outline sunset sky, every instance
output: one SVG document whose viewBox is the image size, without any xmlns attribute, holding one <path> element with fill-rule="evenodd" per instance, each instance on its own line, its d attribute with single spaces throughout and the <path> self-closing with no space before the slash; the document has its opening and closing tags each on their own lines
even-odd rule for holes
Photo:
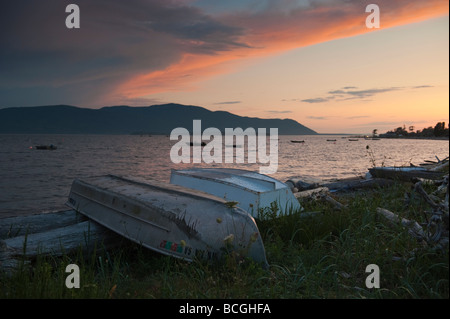
<svg viewBox="0 0 450 319">
<path fill-rule="evenodd" d="M 445 0 L 379 0 L 375 1 L 321 0 L 110 0 L 32 1 L 2 1 L 0 13 L 0 108 L 8 107 L 65 104 L 93 108 L 115 105 L 144 106 L 167 103 L 176 103 L 201 106 L 211 110 L 225 110 L 241 116 L 268 118 L 290 118 L 320 133 L 370 133 L 375 128 L 381 133 L 397 127 L 414 125 L 419 130 L 442 121 L 449 123 L 449 2 Z M 66 16 L 65 7 L 71 3 L 78 4 L 81 14 L 80 29 L 68 29 L 65 24 Z M 376 3 L 381 11 L 381 29 L 367 29 L 365 6 Z"/>
</svg>

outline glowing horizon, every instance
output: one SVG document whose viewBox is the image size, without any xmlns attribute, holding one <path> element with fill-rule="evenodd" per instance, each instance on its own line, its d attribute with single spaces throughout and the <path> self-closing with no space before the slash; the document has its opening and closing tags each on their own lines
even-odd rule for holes
<svg viewBox="0 0 450 319">
<path fill-rule="evenodd" d="M 95 108 L 107 105 L 124 105 L 137 106 L 168 103 L 196 105 L 212 110 L 224 110 L 243 116 L 267 118 L 290 118 L 320 133 L 369 133 L 376 128 L 380 133 L 405 125 L 422 129 L 443 121 L 448 123 L 449 86 L 448 79 L 448 2 L 440 0 L 422 1 L 376 1 L 381 11 L 381 29 L 369 29 L 365 26 L 367 1 L 355 3 L 323 0 L 312 3 L 304 0 L 258 1 L 250 0 L 222 2 L 215 0 L 134 0 L 127 2 L 99 0 L 94 3 L 84 0 L 77 1 L 81 11 L 81 29 L 68 31 L 61 23 L 65 18 L 64 4 L 56 5 L 47 0 L 23 9 L 11 3 L 2 11 L 8 30 L 0 31 L 5 49 L 1 54 L 0 107 L 52 104 L 67 104 Z M 39 16 L 49 16 L 44 23 Z"/>
</svg>

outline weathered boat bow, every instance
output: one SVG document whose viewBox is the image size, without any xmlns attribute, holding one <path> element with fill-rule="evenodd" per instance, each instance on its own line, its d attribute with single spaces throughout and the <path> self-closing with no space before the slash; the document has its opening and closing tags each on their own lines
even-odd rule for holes
<svg viewBox="0 0 450 319">
<path fill-rule="evenodd" d="M 264 219 L 264 210 L 270 209 L 273 204 L 276 204 L 276 216 L 281 216 L 300 211 L 303 209 L 298 200 L 287 185 L 269 176 L 246 170 L 226 168 L 193 168 L 182 170 L 172 170 L 170 181 L 171 184 L 186 187 L 190 189 L 194 189 L 223 198 L 227 200 L 237 202 L 237 206 L 245 210 L 253 217 L 259 219 Z"/>
<path fill-rule="evenodd" d="M 267 262 L 263 242 L 254 219 L 245 211 L 218 197 L 200 191 L 156 181 L 107 175 L 83 180 L 74 180 L 71 189 L 67 205 L 100 224 L 127 238 L 152 250 L 164 254 L 191 261 L 196 258 L 212 260 L 220 258 L 229 253 L 239 257 L 248 257 L 267 267 Z"/>
</svg>

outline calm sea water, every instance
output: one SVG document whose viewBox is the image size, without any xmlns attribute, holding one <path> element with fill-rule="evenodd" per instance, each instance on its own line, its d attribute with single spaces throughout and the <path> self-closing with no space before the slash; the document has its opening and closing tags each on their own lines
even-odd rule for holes
<svg viewBox="0 0 450 319">
<path fill-rule="evenodd" d="M 175 143 L 165 136 L 152 136 L 78 135 L 0 135 L 0 218 L 5 217 L 66 209 L 65 204 L 73 179 L 107 174 L 132 175 L 169 182 L 171 169 L 181 169 L 189 167 L 229 167 L 253 170 L 257 171 L 262 164 L 173 164 L 170 158 L 170 150 Z M 279 136 L 279 164 L 277 173 L 270 175 L 284 182 L 292 176 L 330 180 L 365 175 L 375 160 L 375 165 L 397 166 L 421 163 L 425 160 L 435 160 L 435 155 L 442 159 L 449 156 L 449 141 L 393 139 L 351 141 L 340 136 Z M 53 151 L 32 149 L 39 144 L 54 144 L 59 148 Z M 290 140 L 305 140 L 303 144 L 293 144 Z M 368 154 L 367 145 L 374 156 Z M 336 142 L 326 141 L 335 138 Z"/>
</svg>

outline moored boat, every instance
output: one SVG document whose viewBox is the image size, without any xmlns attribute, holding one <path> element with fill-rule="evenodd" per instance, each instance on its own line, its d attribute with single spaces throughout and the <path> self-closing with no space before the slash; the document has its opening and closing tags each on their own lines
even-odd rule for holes
<svg viewBox="0 0 450 319">
<path fill-rule="evenodd" d="M 34 147 L 38 150 L 55 150 L 58 148 L 55 145 L 51 144 L 49 145 L 38 145 Z"/>
<path fill-rule="evenodd" d="M 67 205 L 107 228 L 147 248 L 162 254 L 168 255 L 190 261 L 196 258 L 212 260 L 222 258 L 224 254 L 231 253 L 236 256 L 248 257 L 267 267 L 264 245 L 257 226 L 254 219 L 245 211 L 224 199 L 200 191 L 156 181 L 107 175 L 83 180 L 74 180 L 71 189 Z"/>
<path fill-rule="evenodd" d="M 190 142 L 189 145 L 192 146 L 203 146 L 201 147 L 206 146 L 206 143 L 202 141 L 201 143 Z"/>
</svg>

